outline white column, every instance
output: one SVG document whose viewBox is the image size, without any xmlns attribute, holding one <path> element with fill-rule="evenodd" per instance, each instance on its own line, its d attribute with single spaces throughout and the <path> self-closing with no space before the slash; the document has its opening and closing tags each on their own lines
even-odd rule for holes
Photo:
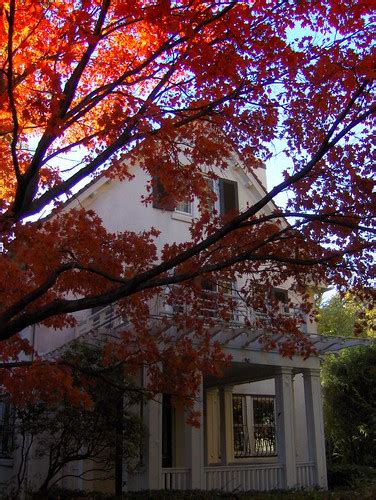
<svg viewBox="0 0 376 500">
<path fill-rule="evenodd" d="M 149 435 L 146 441 L 146 448 L 144 457 L 145 467 L 145 480 L 146 484 L 142 486 L 148 489 L 158 489 L 162 487 L 161 480 L 162 445 L 162 393 L 147 402 L 144 409 L 144 422 L 148 431 Z"/>
<path fill-rule="evenodd" d="M 307 425 L 308 451 L 309 460 L 316 464 L 316 478 L 317 486 L 323 488 L 327 488 L 327 476 L 326 463 L 325 444 L 322 401 L 321 394 L 320 373 L 320 369 L 309 369 L 303 371 L 306 414 Z"/>
<path fill-rule="evenodd" d="M 221 459 L 221 465 L 227 465 L 234 461 L 234 449 L 233 426 L 233 407 L 232 398 L 233 386 L 225 386 L 220 388 L 219 392 L 220 406 L 220 437 Z"/>
<path fill-rule="evenodd" d="M 281 367 L 275 378 L 276 400 L 276 417 L 277 443 L 279 460 L 284 464 L 285 478 L 285 482 L 284 487 L 288 489 L 296 487 L 297 483 L 296 460 L 294 421 L 294 407 L 293 392 L 292 369 L 285 367 Z"/>
<path fill-rule="evenodd" d="M 203 396 L 203 390 L 202 379 L 201 382 L 199 392 L 198 392 L 193 410 L 200 412 L 201 415 L 199 419 L 200 427 L 195 427 L 185 424 L 185 449 L 186 461 L 185 459 L 186 466 L 190 468 L 190 480 L 189 489 L 204 489 L 204 434 L 203 411 L 204 407 Z"/>
</svg>

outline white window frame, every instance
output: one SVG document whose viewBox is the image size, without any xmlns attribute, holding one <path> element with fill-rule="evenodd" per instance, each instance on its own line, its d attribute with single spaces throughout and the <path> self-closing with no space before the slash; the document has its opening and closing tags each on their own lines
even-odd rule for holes
<svg viewBox="0 0 376 500">
<path fill-rule="evenodd" d="M 177 204 L 175 208 L 175 212 L 190 216 L 194 215 L 193 214 L 193 203 L 189 200 L 187 199 L 178 203 Z"/>
</svg>

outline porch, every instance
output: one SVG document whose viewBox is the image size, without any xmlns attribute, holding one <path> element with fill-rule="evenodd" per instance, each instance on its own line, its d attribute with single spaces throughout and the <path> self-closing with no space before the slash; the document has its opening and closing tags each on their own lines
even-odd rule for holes
<svg viewBox="0 0 376 500">
<path fill-rule="evenodd" d="M 232 355 L 233 361 L 222 379 L 207 377 L 202 380 L 201 390 L 194 409 L 202 413 L 200 429 L 191 427 L 185 424 L 186 415 L 168 407 L 168 397 L 161 395 L 159 399 L 149 402 L 145 408 L 144 419 L 149 431 L 149 437 L 144 456 L 144 469 L 127 479 L 127 490 L 156 489 L 194 489 L 231 491 L 246 490 L 268 491 L 277 489 L 327 487 L 321 394 L 319 372 L 319 359 L 314 356 L 304 361 L 300 356 L 292 359 L 283 358 L 276 352 L 266 352 L 257 347 L 242 344 L 237 347 L 227 345 L 226 350 Z"/>
</svg>

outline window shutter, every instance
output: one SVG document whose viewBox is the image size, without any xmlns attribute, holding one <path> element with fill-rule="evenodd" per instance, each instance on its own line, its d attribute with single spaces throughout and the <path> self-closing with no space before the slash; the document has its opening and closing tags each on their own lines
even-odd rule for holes
<svg viewBox="0 0 376 500">
<path fill-rule="evenodd" d="M 219 181 L 219 188 L 220 208 L 220 212 L 222 216 L 230 212 L 239 210 L 238 195 L 238 191 L 237 182 L 221 178 Z"/>
<path fill-rule="evenodd" d="M 164 187 L 158 178 L 154 177 L 152 180 L 152 187 L 153 207 L 159 209 L 167 210 L 172 211 L 176 208 L 173 200 L 169 199 L 168 193 L 166 191 Z"/>
</svg>

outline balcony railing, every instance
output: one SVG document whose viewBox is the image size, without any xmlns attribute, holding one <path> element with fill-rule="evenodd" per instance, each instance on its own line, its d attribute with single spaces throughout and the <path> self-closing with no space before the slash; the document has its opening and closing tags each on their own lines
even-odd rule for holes
<svg viewBox="0 0 376 500">
<path fill-rule="evenodd" d="M 241 298 L 234 294 L 226 297 L 233 302 L 233 307 L 231 311 L 230 325 L 235 326 L 250 325 L 256 328 L 260 325 L 268 322 L 268 315 L 264 312 L 252 309 L 248 307 Z M 189 314 L 190 310 L 189 305 L 183 302 L 176 301 L 176 303 L 171 303 L 171 299 L 168 292 L 163 292 L 158 295 L 152 310 L 155 317 L 168 316 L 172 316 L 175 314 Z M 216 302 L 216 296 L 220 297 L 217 292 L 207 291 L 208 298 L 207 302 L 203 301 L 203 305 L 201 309 L 201 314 L 203 318 L 213 319 L 217 317 L 219 322 L 221 322 L 218 312 L 220 309 L 219 300 Z M 307 325 L 305 319 L 305 315 L 303 315 L 299 307 L 292 308 L 288 308 L 285 304 L 281 304 L 280 309 L 280 313 L 284 316 L 297 317 L 302 316 L 304 320 L 301 326 L 301 330 L 307 334 Z"/>
<path fill-rule="evenodd" d="M 80 322 L 76 328 L 76 336 L 82 335 L 91 331 L 104 330 L 108 330 L 113 329 L 119 326 L 124 323 L 124 320 L 116 310 L 116 306 L 110 305 L 99 310 L 89 315 L 87 318 Z"/>
<path fill-rule="evenodd" d="M 116 306 L 110 305 L 90 314 L 87 318 L 80 322 L 76 328 L 76 336 L 101 329 L 106 330 L 114 329 L 126 322 L 116 310 Z M 233 326 L 251 325 L 256 329 L 259 324 L 267 322 L 267 315 L 262 312 L 253 310 L 247 307 L 243 300 L 234 295 L 228 298 L 232 301 L 233 307 L 229 323 Z M 168 291 L 158 294 L 154 302 L 150 304 L 151 316 L 156 318 L 164 316 L 172 316 L 178 313 L 189 314 L 189 306 L 184 303 L 180 303 L 170 304 Z M 218 317 L 218 321 L 221 322 L 218 315 L 219 305 L 216 301 L 217 292 L 207 292 L 211 299 L 202 307 L 202 317 L 212 319 Z M 298 308 L 287 310 L 285 307 L 281 312 L 283 315 L 296 316 L 302 313 Z M 307 324 L 303 323 L 301 328 L 304 333 L 307 333 Z"/>
</svg>

